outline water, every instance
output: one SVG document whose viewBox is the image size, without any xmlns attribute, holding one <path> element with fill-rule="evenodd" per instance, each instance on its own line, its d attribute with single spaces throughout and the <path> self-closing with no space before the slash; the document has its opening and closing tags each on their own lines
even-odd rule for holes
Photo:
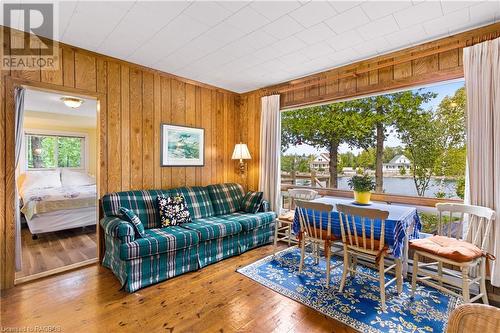
<svg viewBox="0 0 500 333">
<path fill-rule="evenodd" d="M 414 182 L 412 177 L 384 177 L 384 185 L 383 183 L 384 192 L 390 194 L 395 194 L 413 196 L 417 196 L 417 193 Z M 443 187 L 441 187 L 441 179 L 431 179 L 429 186 L 425 193 L 425 197 L 435 197 L 437 193 L 441 191 L 445 193 L 447 198 L 458 198 L 456 191 L 456 180 L 443 180 Z M 351 177 L 343 176 L 338 176 L 338 189 L 349 190 L 348 181 Z M 301 179 L 297 181 L 297 185 L 310 185 L 310 181 L 308 180 Z"/>
</svg>

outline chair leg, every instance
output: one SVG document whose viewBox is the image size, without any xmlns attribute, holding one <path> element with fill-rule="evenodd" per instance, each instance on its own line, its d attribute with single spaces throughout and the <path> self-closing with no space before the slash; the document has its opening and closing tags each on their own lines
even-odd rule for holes
<svg viewBox="0 0 500 333">
<path fill-rule="evenodd" d="M 329 242 L 326 242 L 325 245 L 325 250 L 326 268 L 326 287 L 329 288 L 330 280 L 330 272 L 331 260 L 330 262 L 331 254 L 330 246 Z"/>
<path fill-rule="evenodd" d="M 275 225 L 274 242 L 274 251 L 273 255 L 275 255 L 277 251 L 278 234 L 279 225 L 279 221 L 277 219 Z"/>
<path fill-rule="evenodd" d="M 438 262 L 438 268 L 439 284 L 441 286 L 443 286 L 443 266 L 442 262 Z"/>
<path fill-rule="evenodd" d="M 381 307 L 384 312 L 386 308 L 385 299 L 385 277 L 384 268 L 385 270 L 384 261 L 384 257 L 383 255 L 380 259 L 379 264 L 379 275 L 380 287 L 380 291 Z"/>
<path fill-rule="evenodd" d="M 402 263 L 401 259 L 396 259 L 396 273 L 397 290 L 398 294 L 401 294 L 402 290 L 403 277 L 402 268 Z"/>
<path fill-rule="evenodd" d="M 480 281 L 480 291 L 482 294 L 482 299 L 484 304 L 489 305 L 485 280 L 486 276 L 486 260 L 485 258 L 481 258 L 480 269 L 481 280 Z"/>
<path fill-rule="evenodd" d="M 299 274 L 302 273 L 304 263 L 305 253 L 305 241 L 304 237 L 302 237 L 300 245 L 301 245 L 301 255 L 299 267 Z"/>
<path fill-rule="evenodd" d="M 466 267 L 462 267 L 462 290 L 463 298 L 465 303 L 469 303 L 470 301 L 469 279 L 469 267 L 465 266 Z"/>
<path fill-rule="evenodd" d="M 340 285 L 339 290 L 341 292 L 342 292 L 345 284 L 348 270 L 350 263 L 349 252 L 348 254 L 347 246 L 344 245 L 343 255 L 344 257 L 343 271 Z"/>
<path fill-rule="evenodd" d="M 291 226 L 289 223 L 288 228 L 288 245 L 290 248 L 291 244 Z"/>
<path fill-rule="evenodd" d="M 351 257 L 351 264 L 350 262 L 351 267 L 350 276 L 354 278 L 356 274 L 357 266 L 357 257 L 354 253 Z"/>
<path fill-rule="evenodd" d="M 416 289 L 416 285 L 418 272 L 418 263 L 419 257 L 417 252 L 415 252 L 413 260 L 413 264 L 412 283 L 412 288 L 411 297 L 414 297 Z"/>
</svg>

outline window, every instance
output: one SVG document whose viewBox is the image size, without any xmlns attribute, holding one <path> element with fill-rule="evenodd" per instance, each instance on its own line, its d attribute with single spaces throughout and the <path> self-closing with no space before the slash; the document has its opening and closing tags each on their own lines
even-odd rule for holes
<svg viewBox="0 0 500 333">
<path fill-rule="evenodd" d="M 85 168 L 85 148 L 86 140 L 85 136 L 59 135 L 48 134 L 26 133 L 25 140 L 27 169 L 71 168 L 81 169 Z"/>
<path fill-rule="evenodd" d="M 466 98 L 463 80 L 437 85 L 323 105 L 304 108 L 282 112 L 282 183 L 328 188 L 349 189 L 347 180 L 357 173 L 368 173 L 377 183 L 376 192 L 400 195 L 445 198 L 463 198 L 466 154 L 465 119 Z"/>
</svg>

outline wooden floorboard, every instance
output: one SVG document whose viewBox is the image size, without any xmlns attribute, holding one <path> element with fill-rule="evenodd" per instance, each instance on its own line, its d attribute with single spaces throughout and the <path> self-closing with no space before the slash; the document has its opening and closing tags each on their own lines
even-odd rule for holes
<svg viewBox="0 0 500 333">
<path fill-rule="evenodd" d="M 97 237 L 95 227 L 85 227 L 40 234 L 36 240 L 33 240 L 28 228 L 21 229 L 22 245 L 22 270 L 16 273 L 16 279 L 18 279 L 67 266 L 93 259 L 97 257 Z"/>
<path fill-rule="evenodd" d="M 96 265 L 21 285 L 4 292 L 1 299 L 1 327 L 31 327 L 43 325 L 52 325 L 64 332 L 136 332 L 140 331 L 163 332 L 329 332 L 343 333 L 355 331 L 340 323 L 271 290 L 236 272 L 237 268 L 251 263 L 273 253 L 273 246 L 265 246 L 201 269 L 166 281 L 130 294 L 120 290 L 120 283 L 108 269 Z"/>
</svg>

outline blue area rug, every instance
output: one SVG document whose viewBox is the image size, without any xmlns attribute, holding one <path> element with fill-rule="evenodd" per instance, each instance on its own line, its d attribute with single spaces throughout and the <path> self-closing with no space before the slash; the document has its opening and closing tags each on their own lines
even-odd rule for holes
<svg viewBox="0 0 500 333">
<path fill-rule="evenodd" d="M 358 273 L 354 278 L 348 276 L 343 293 L 338 292 L 342 273 L 342 265 L 332 270 L 330 288 L 326 289 L 325 261 L 323 257 L 318 266 L 314 265 L 311 258 L 306 258 L 303 272 L 299 276 L 298 269 L 300 258 L 300 251 L 296 246 L 277 253 L 275 257 L 269 256 L 238 270 L 238 272 L 277 292 L 312 308 L 345 324 L 361 332 L 392 332 L 396 333 L 409 332 L 421 333 L 434 332 L 444 332 L 450 312 L 459 304 L 458 299 L 431 288 L 419 285 L 414 299 L 411 298 L 411 283 L 405 282 L 403 286 L 403 292 L 398 296 L 395 283 L 386 289 L 386 312 L 381 311 L 378 282 L 367 278 Z M 358 265 L 358 269 L 377 278 L 378 273 L 369 268 Z M 343 259 L 335 256 L 332 260 L 332 266 Z M 386 280 L 393 278 L 391 274 L 386 274 Z"/>
</svg>

